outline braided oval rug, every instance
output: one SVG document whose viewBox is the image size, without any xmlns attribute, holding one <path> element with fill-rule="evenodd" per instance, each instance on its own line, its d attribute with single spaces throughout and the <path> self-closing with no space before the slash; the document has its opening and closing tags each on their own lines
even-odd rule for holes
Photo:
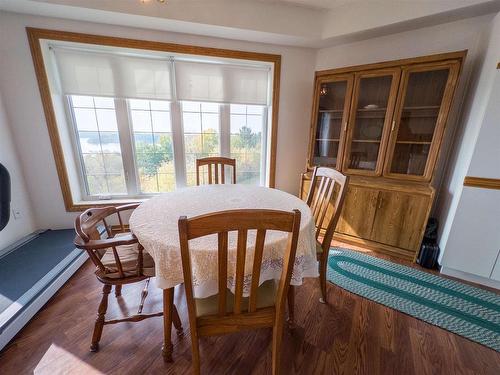
<svg viewBox="0 0 500 375">
<path fill-rule="evenodd" d="M 328 263 L 327 277 L 329 281 L 351 292 L 407 314 L 462 336 L 500 352 L 500 295 L 459 282 L 424 272 L 415 269 L 346 249 L 333 247 L 330 251 Z"/>
</svg>

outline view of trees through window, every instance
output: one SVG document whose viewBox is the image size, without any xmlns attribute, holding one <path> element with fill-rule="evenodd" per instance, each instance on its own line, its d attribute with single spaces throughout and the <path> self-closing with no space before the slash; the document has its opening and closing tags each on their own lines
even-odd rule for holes
<svg viewBox="0 0 500 375">
<path fill-rule="evenodd" d="M 82 163 L 89 195 L 114 195 L 127 194 L 120 142 L 115 112 L 114 99 L 80 96 L 72 96 L 71 101 L 81 154 Z"/>
<path fill-rule="evenodd" d="M 170 103 L 165 101 L 139 100 L 129 100 L 130 113 L 132 125 L 133 137 L 135 148 L 135 156 L 140 188 L 141 193 L 152 193 L 165 192 L 174 190 L 176 185 L 171 121 L 170 110 Z"/>
<path fill-rule="evenodd" d="M 243 183 L 259 185 L 261 177 L 262 134 L 264 130 L 264 106 L 236 105 L 230 104 L 230 150 L 231 158 L 237 159 L 237 170 L 236 177 L 238 183 Z"/>
<path fill-rule="evenodd" d="M 220 155 L 220 111 L 219 104 L 215 103 L 208 103 L 192 102 L 184 101 L 182 105 L 184 140 L 185 161 L 186 163 L 186 181 L 188 186 L 196 185 L 196 159 L 200 158 Z"/>
<path fill-rule="evenodd" d="M 125 170 L 127 156 L 134 167 L 133 171 L 126 172 L 128 176 L 135 176 L 135 194 L 150 194 L 171 191 L 178 185 L 175 162 L 184 163 L 181 170 L 185 171 L 185 180 L 179 184 L 190 186 L 196 183 L 195 159 L 211 156 L 227 155 L 236 159 L 237 182 L 260 185 L 263 165 L 263 136 L 265 129 L 266 106 L 208 103 L 184 101 L 180 103 L 180 113 L 183 145 L 175 145 L 172 127 L 171 103 L 167 101 L 128 99 L 124 101 L 123 107 L 129 111 L 122 116 L 118 116 L 118 112 L 122 106 L 115 107 L 115 101 L 120 99 L 79 96 L 71 96 L 70 103 L 80 147 L 82 164 L 88 195 L 92 196 L 128 194 Z M 174 160 L 174 147 L 184 147 L 184 160 Z M 119 131 L 116 117 L 128 119 L 126 125 L 128 129 Z M 229 124 L 220 124 L 223 118 L 229 118 Z M 221 150 L 221 144 L 226 144 L 229 149 Z M 228 116 L 222 116 L 222 111 L 228 111 Z M 221 137 L 225 137 L 226 141 L 221 143 Z M 231 176 L 228 169 L 226 176 Z"/>
</svg>

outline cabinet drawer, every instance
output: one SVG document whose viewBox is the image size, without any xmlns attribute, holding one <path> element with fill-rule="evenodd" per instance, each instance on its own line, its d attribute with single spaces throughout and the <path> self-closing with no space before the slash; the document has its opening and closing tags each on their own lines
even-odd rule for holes
<svg viewBox="0 0 500 375">
<path fill-rule="evenodd" d="M 390 191 L 380 191 L 378 196 L 373 224 L 370 235 L 370 240 L 393 246 L 410 250 L 418 250 L 420 244 L 422 233 L 425 227 L 431 200 L 431 196 Z"/>
</svg>

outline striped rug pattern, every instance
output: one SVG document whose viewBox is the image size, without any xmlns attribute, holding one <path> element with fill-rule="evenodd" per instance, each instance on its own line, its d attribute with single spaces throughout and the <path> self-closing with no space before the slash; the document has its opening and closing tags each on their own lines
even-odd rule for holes
<svg viewBox="0 0 500 375">
<path fill-rule="evenodd" d="M 462 336 L 500 352 L 500 295 L 478 288 L 412 268 L 350 250 L 335 247 L 330 250 L 327 275 L 328 280 L 351 292 L 407 314 Z"/>
</svg>

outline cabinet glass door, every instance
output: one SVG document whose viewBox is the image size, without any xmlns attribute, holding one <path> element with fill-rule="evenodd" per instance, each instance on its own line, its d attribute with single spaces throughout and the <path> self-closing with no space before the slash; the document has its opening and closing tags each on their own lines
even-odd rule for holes
<svg viewBox="0 0 500 375">
<path fill-rule="evenodd" d="M 315 136 L 313 146 L 313 152 L 312 165 L 328 166 L 336 168 L 341 157 L 343 142 L 344 125 L 347 121 L 349 100 L 351 95 L 352 87 L 352 76 L 347 77 L 339 77 L 318 82 L 317 90 L 317 94 L 318 105 L 317 110 Z"/>
<path fill-rule="evenodd" d="M 354 98 L 354 102 L 349 121 L 349 128 L 347 140 L 346 155 L 344 159 L 344 171 L 354 174 L 375 175 L 381 174 L 382 164 L 382 156 L 385 150 L 385 145 L 395 102 L 397 88 L 399 80 L 399 68 L 390 70 L 378 71 L 367 73 L 362 73 L 356 76 Z"/>
<path fill-rule="evenodd" d="M 405 176 L 409 179 L 422 179 L 429 178 L 433 168 L 427 168 L 431 154 L 436 134 L 442 134 L 439 130 L 444 128 L 445 116 L 439 116 L 443 111 L 448 112 L 449 103 L 452 95 L 452 85 L 448 85 L 449 79 L 459 72 L 454 70 L 455 65 L 436 64 L 434 65 L 423 65 L 403 70 L 401 89 L 389 146 L 389 151 L 384 174 L 401 177 Z M 453 70 L 453 74 L 449 73 Z"/>
</svg>

